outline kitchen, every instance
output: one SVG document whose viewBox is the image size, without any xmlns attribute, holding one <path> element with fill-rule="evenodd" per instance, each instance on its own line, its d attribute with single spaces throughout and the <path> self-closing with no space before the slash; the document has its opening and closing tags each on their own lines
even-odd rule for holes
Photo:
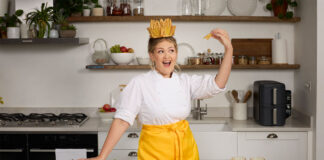
<svg viewBox="0 0 324 160">
<path fill-rule="evenodd" d="M 77 111 L 85 109 L 84 113 L 96 113 L 90 109 L 96 109 L 104 104 L 109 102 L 110 92 L 115 89 L 121 84 L 126 84 L 133 77 L 147 70 L 93 70 L 85 69 L 85 65 L 92 64 L 91 57 L 92 43 L 99 38 L 105 39 L 110 47 L 116 44 L 120 44 L 134 48 L 136 56 L 146 56 L 148 34 L 146 29 L 150 22 L 117 22 L 73 23 L 77 28 L 77 37 L 87 37 L 91 42 L 87 45 L 61 45 L 57 44 L 51 45 L 0 45 L 0 96 L 3 97 L 4 103 L 0 109 L 12 110 L 9 112 L 18 112 L 23 109 L 36 108 L 44 109 L 49 112 L 57 113 L 61 110 L 68 112 L 69 108 Z M 189 43 L 198 52 L 202 52 L 209 48 L 214 52 L 223 52 L 223 47 L 214 40 L 203 40 L 203 36 L 214 28 L 222 28 L 227 30 L 232 38 L 273 38 L 278 31 L 287 41 L 289 64 L 300 64 L 300 68 L 291 70 L 245 70 L 233 69 L 228 84 L 228 90 L 237 89 L 247 89 L 252 87 L 254 81 L 263 79 L 280 81 L 286 84 L 286 88 L 292 91 L 293 108 L 313 117 L 312 136 L 308 141 L 311 145 L 307 148 L 313 152 L 307 159 L 323 159 L 323 155 L 320 151 L 324 144 L 323 138 L 318 135 L 323 135 L 323 111 L 320 106 L 324 104 L 321 98 L 323 93 L 323 75 L 320 71 L 324 67 L 320 61 L 324 57 L 319 53 L 324 49 L 319 45 L 323 34 L 319 29 L 323 22 L 319 8 L 324 5 L 323 2 L 313 0 L 304 5 L 301 1 L 296 9 L 296 15 L 301 18 L 300 22 L 292 23 L 246 22 L 199 22 L 189 21 L 181 22 L 173 21 L 177 27 L 176 36 L 178 43 Z M 229 108 L 230 104 L 223 93 L 204 101 L 208 107 L 209 115 L 215 110 L 218 117 L 225 117 L 229 115 Z M 270 12 L 263 9 L 267 2 L 259 0 L 256 10 L 252 16 L 271 16 Z M 218 70 L 202 69 L 200 70 L 183 70 L 190 74 L 214 74 Z M 304 87 L 307 81 L 310 81 L 311 89 Z M 221 15 L 231 15 L 227 9 Z M 251 109 L 253 103 L 251 99 L 248 104 Z M 36 6 L 40 6 L 40 2 L 32 3 Z"/>
</svg>

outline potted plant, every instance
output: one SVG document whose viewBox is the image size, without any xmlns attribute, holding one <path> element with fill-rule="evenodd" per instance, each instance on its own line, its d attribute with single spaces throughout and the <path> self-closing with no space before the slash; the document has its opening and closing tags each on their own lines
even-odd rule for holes
<svg viewBox="0 0 324 160">
<path fill-rule="evenodd" d="M 55 0 L 54 3 L 54 8 L 55 12 L 59 12 L 63 14 L 65 17 L 74 16 L 80 16 L 82 15 L 83 5 L 83 0 Z"/>
<path fill-rule="evenodd" d="M 98 0 L 92 0 L 92 3 L 96 4 L 95 5 L 93 9 L 92 10 L 92 16 L 103 16 L 103 10 L 102 6 L 98 3 Z"/>
<path fill-rule="evenodd" d="M 91 10 L 89 6 L 83 6 L 83 16 L 90 16 Z"/>
<path fill-rule="evenodd" d="M 287 11 L 288 7 L 288 6 L 293 7 L 297 7 L 297 5 L 298 5 L 296 1 L 288 0 L 271 0 L 271 2 L 266 5 L 266 7 L 269 11 L 273 11 L 274 15 L 275 16 L 280 18 L 281 19 L 286 18 L 288 19 L 293 17 L 293 12 L 291 11 Z"/>
<path fill-rule="evenodd" d="M 65 24 L 61 26 L 60 31 L 60 37 L 63 38 L 74 38 L 76 35 L 76 27 L 73 25 L 67 24 Z"/>
<path fill-rule="evenodd" d="M 38 28 L 37 38 L 42 38 L 46 37 L 46 33 L 48 36 L 50 31 L 51 26 L 50 21 L 53 21 L 53 7 L 48 7 L 47 4 L 43 3 L 41 5 L 41 9 L 35 9 L 35 11 L 29 12 L 26 16 L 26 23 L 30 25 L 28 26 L 31 27 L 34 23 Z"/>
<path fill-rule="evenodd" d="M 20 28 L 16 25 L 22 23 L 20 19 L 18 17 L 22 15 L 23 14 L 23 10 L 18 10 L 11 16 L 10 16 L 6 13 L 4 17 L 0 17 L 0 24 L 2 25 L 1 30 L 2 34 L 1 34 L 4 38 L 3 33 L 4 35 L 5 31 L 2 31 L 6 29 L 7 34 L 7 38 L 11 39 L 15 39 L 20 38 Z M 5 28 L 6 27 L 8 28 Z"/>
</svg>

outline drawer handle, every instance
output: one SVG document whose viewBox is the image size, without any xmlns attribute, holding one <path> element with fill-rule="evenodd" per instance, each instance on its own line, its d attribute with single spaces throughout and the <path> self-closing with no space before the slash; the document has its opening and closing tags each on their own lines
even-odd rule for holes
<svg viewBox="0 0 324 160">
<path fill-rule="evenodd" d="M 137 152 L 131 152 L 127 155 L 130 157 L 137 157 Z"/>
<path fill-rule="evenodd" d="M 277 134 L 273 133 L 270 134 L 266 137 L 270 139 L 274 139 L 278 138 Z"/>
<path fill-rule="evenodd" d="M 128 138 L 138 138 L 139 136 L 135 133 L 130 133 L 128 136 Z"/>
</svg>

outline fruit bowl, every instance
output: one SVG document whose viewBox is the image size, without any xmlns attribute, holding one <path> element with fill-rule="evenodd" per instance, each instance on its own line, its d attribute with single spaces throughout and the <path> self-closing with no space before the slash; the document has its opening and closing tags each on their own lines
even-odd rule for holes
<svg viewBox="0 0 324 160">
<path fill-rule="evenodd" d="M 134 57 L 134 53 L 111 53 L 111 57 L 114 63 L 115 63 L 119 65 L 127 65 L 131 62 L 132 62 Z"/>
</svg>

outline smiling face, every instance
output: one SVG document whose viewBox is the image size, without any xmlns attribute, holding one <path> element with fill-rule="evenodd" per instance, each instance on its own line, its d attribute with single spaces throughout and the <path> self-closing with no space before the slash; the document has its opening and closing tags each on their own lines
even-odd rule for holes
<svg viewBox="0 0 324 160">
<path fill-rule="evenodd" d="M 155 64 L 155 68 L 162 76 L 167 78 L 171 77 L 171 73 L 174 71 L 174 67 L 176 63 L 177 57 L 177 50 L 175 41 L 171 41 L 167 39 L 163 39 L 160 41 L 154 46 L 150 52 L 150 57 L 151 61 Z"/>
</svg>

